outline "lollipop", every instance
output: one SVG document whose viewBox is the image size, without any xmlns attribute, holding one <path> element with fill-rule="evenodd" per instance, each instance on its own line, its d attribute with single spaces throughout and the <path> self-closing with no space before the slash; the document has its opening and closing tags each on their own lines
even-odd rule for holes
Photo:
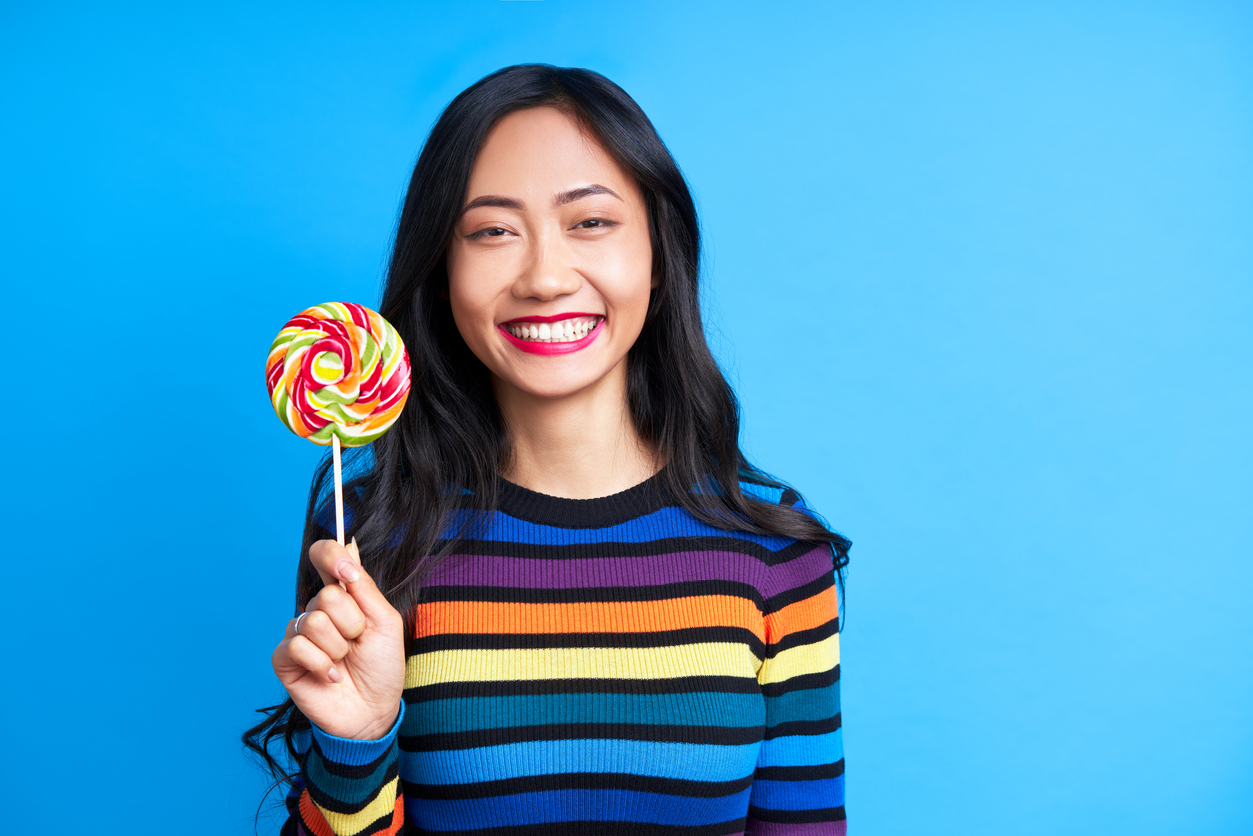
<svg viewBox="0 0 1253 836">
<path fill-rule="evenodd" d="M 275 413 L 292 432 L 315 443 L 333 448 L 338 542 L 344 544 L 340 446 L 362 446 L 380 437 L 400 415 L 410 390 L 410 367 L 407 351 L 395 328 L 376 312 L 358 304 L 331 302 L 308 308 L 291 319 L 278 334 L 270 348 L 266 365 L 266 383 Z"/>
</svg>

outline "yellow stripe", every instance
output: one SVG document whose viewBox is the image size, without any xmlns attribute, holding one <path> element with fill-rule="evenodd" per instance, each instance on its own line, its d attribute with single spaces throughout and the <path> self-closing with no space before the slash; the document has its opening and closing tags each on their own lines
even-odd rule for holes
<svg viewBox="0 0 1253 836">
<path fill-rule="evenodd" d="M 315 803 L 321 813 L 336 834 L 356 834 L 384 816 L 391 818 L 395 807 L 398 784 L 398 778 L 394 778 L 385 785 L 368 805 L 355 813 L 348 814 L 331 811 Z"/>
<path fill-rule="evenodd" d="M 761 684 L 772 684 L 785 681 L 794 677 L 808 674 L 825 672 L 834 668 L 839 662 L 839 634 L 837 633 L 824 640 L 813 644 L 797 646 L 783 651 L 767 661 L 763 675 L 760 679 Z"/>
<path fill-rule="evenodd" d="M 659 679 L 686 676 L 717 675 L 755 677 L 761 663 L 743 643 L 710 642 L 664 647 L 636 648 L 559 648 L 491 650 L 486 649 L 434 651 L 410 656 L 407 661 L 405 688 L 411 688 L 446 682 L 469 681 L 517 681 L 574 678 L 594 678 Z"/>
</svg>

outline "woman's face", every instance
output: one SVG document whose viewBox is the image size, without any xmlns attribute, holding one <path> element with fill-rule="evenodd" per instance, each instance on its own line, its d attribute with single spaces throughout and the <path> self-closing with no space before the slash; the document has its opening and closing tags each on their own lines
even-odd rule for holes
<svg viewBox="0 0 1253 836">
<path fill-rule="evenodd" d="M 491 370 L 498 399 L 523 394 L 545 398 L 561 398 L 605 386 L 625 388 L 626 355 L 642 329 L 654 281 L 647 209 L 637 183 L 591 136 L 582 134 L 572 119 L 549 106 L 516 111 L 500 119 L 488 134 L 474 163 L 465 202 L 447 247 L 448 292 L 455 324 L 471 350 Z"/>
</svg>

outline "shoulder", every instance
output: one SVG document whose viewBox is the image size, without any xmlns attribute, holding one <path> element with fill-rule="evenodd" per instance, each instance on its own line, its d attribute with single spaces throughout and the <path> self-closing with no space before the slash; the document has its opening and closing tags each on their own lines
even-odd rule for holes
<svg viewBox="0 0 1253 836">
<path fill-rule="evenodd" d="M 835 567 L 840 569 L 847 561 L 847 552 L 852 542 L 835 531 L 825 517 L 815 511 L 797 491 L 788 484 L 771 476 L 754 472 L 740 474 L 739 487 L 745 497 L 774 507 L 764 509 L 765 517 L 771 520 L 770 526 L 778 531 L 791 533 L 794 537 L 786 538 L 797 544 L 805 544 L 809 547 L 818 546 L 829 553 Z"/>
<path fill-rule="evenodd" d="M 826 524 L 810 507 L 796 490 L 785 483 L 777 481 L 768 481 L 750 476 L 742 476 L 739 481 L 739 488 L 743 494 L 765 503 L 793 509 Z"/>
</svg>

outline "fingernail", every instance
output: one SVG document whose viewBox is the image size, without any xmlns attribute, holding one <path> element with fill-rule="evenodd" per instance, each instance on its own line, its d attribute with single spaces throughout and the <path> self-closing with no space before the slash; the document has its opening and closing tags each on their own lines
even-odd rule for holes
<svg viewBox="0 0 1253 836">
<path fill-rule="evenodd" d="M 354 582 L 358 580 L 360 576 L 357 568 L 350 560 L 341 560 L 336 566 L 336 573 L 339 578 L 349 582 Z"/>
<path fill-rule="evenodd" d="M 341 681 L 342 677 L 338 670 L 334 666 L 329 670 L 328 678 L 333 682 L 337 683 Z"/>
</svg>

